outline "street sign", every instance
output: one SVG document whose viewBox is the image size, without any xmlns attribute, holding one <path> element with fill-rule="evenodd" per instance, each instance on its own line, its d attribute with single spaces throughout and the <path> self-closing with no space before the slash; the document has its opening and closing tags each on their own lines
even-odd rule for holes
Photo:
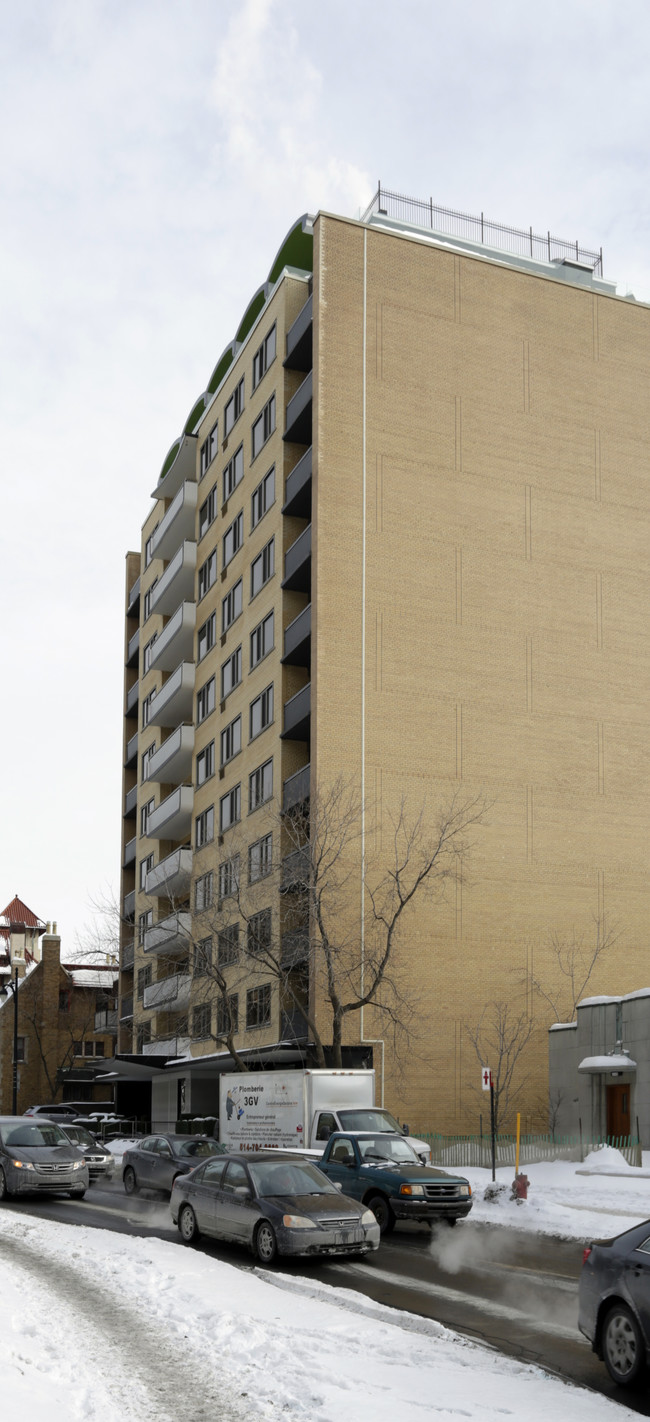
<svg viewBox="0 0 650 1422">
<path fill-rule="evenodd" d="M 491 1069 L 486 1067 L 482 1069 L 482 1074 L 481 1078 L 482 1088 L 485 1091 L 490 1091 L 492 1084 L 492 1078 Z"/>
</svg>

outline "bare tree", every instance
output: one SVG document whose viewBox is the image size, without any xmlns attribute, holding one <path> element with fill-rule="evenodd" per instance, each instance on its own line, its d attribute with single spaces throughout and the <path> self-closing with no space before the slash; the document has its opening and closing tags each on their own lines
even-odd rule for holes
<svg viewBox="0 0 650 1422">
<path fill-rule="evenodd" d="M 486 1004 L 477 1023 L 466 1027 L 467 1036 L 472 1044 L 481 1067 L 491 1069 L 494 1093 L 494 1125 L 497 1133 L 514 1108 L 519 1097 L 529 1081 L 529 1073 L 524 1070 L 524 1055 L 534 1030 L 534 1023 L 525 1011 L 517 1014 L 511 1003 L 504 1001 L 494 1001 Z"/>
<path fill-rule="evenodd" d="M 595 919 L 591 936 L 574 932 L 568 938 L 554 932 L 549 935 L 548 944 L 552 957 L 552 966 L 547 976 L 533 975 L 531 985 L 534 992 L 550 1011 L 554 1022 L 568 1022 L 574 1020 L 578 1002 L 584 997 L 596 970 L 615 945 L 620 935 L 616 927 L 607 927 L 603 920 Z"/>
</svg>

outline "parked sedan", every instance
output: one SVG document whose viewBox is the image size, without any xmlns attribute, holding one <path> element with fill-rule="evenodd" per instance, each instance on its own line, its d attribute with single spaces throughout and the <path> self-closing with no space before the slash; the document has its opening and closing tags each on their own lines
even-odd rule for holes
<svg viewBox="0 0 650 1422">
<path fill-rule="evenodd" d="M 57 1124 L 46 1119 L 19 1117 L 0 1117 L 0 1200 L 12 1195 L 30 1192 L 65 1191 L 75 1198 L 83 1198 L 89 1183 L 88 1167 L 82 1153 L 71 1144 Z"/>
<path fill-rule="evenodd" d="M 319 1166 L 324 1173 L 348 1195 L 368 1206 L 375 1214 L 382 1234 L 390 1232 L 398 1219 L 431 1223 L 444 1218 L 451 1224 L 468 1215 L 472 1207 L 471 1188 L 467 1179 L 434 1167 L 424 1166 L 403 1137 L 363 1132 L 353 1135 L 338 1133 L 331 1136 Z"/>
<path fill-rule="evenodd" d="M 132 1194 L 142 1187 L 170 1191 L 177 1176 L 186 1174 L 197 1166 L 205 1158 L 224 1154 L 226 1148 L 213 1139 L 205 1136 L 165 1134 L 145 1137 L 136 1145 L 125 1151 L 123 1157 L 123 1182 L 127 1194 Z"/>
<path fill-rule="evenodd" d="M 373 1212 L 341 1194 L 312 1163 L 276 1152 L 260 1153 L 210 1160 L 187 1176 L 175 1179 L 170 1205 L 173 1219 L 186 1243 L 194 1242 L 201 1233 L 243 1244 L 265 1265 L 271 1264 L 277 1255 L 363 1255 L 379 1246 L 379 1228 Z"/>
<path fill-rule="evenodd" d="M 100 1180 L 106 1181 L 112 1179 L 115 1163 L 113 1154 L 101 1141 L 97 1140 L 85 1126 L 61 1120 L 58 1124 L 60 1129 L 73 1146 L 77 1147 L 84 1155 L 88 1166 L 90 1183 Z"/>
<path fill-rule="evenodd" d="M 579 1327 L 605 1365 L 613 1380 L 622 1387 L 636 1383 L 645 1371 L 650 1357 L 650 1219 L 611 1239 L 594 1241 L 585 1249 L 579 1285 Z"/>
</svg>

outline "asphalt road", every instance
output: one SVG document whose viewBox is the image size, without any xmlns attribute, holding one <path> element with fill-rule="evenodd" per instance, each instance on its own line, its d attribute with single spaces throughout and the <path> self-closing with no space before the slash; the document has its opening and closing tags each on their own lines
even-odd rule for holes
<svg viewBox="0 0 650 1422">
<path fill-rule="evenodd" d="M 431 1318 L 500 1352 L 532 1364 L 622 1402 L 640 1414 L 650 1417 L 650 1390 L 617 1389 L 577 1328 L 577 1283 L 582 1261 L 582 1244 L 529 1235 L 506 1227 L 480 1225 L 467 1220 L 452 1230 L 444 1223 L 435 1231 L 413 1225 L 401 1225 L 382 1243 L 379 1251 L 362 1261 L 319 1262 L 303 1259 L 278 1265 L 282 1272 L 353 1289 L 385 1305 Z M 150 1190 L 127 1198 L 119 1180 L 109 1186 L 93 1186 L 82 1203 L 55 1197 L 9 1202 L 1 1207 L 73 1224 L 82 1224 L 141 1236 L 154 1235 L 184 1246 L 170 1219 L 167 1198 Z M 245 1268 L 255 1268 L 249 1257 L 236 1247 L 210 1241 L 201 1243 L 206 1253 Z"/>
</svg>

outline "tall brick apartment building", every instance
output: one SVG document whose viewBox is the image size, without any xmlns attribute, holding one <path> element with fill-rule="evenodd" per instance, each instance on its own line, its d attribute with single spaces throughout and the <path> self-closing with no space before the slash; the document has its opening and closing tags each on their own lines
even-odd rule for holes
<svg viewBox="0 0 650 1422">
<path fill-rule="evenodd" d="M 484 794 L 492 805 L 475 837 L 468 873 L 437 906 L 416 903 L 399 943 L 402 972 L 419 1001 L 410 1057 L 396 1064 L 385 1020 L 371 1008 L 350 1018 L 348 1038 L 378 1070 L 378 1094 L 416 1128 L 475 1128 L 479 1067 L 468 1037 L 487 1003 L 506 1001 L 535 1028 L 521 1070 L 531 1078 L 521 1103 L 531 1123 L 544 1112 L 547 1014 L 533 984 L 553 972 L 552 936 L 586 938 L 616 922 L 618 945 L 598 961 L 589 991 L 626 993 L 644 980 L 649 889 L 650 664 L 646 639 L 650 588 L 650 312 L 602 277 L 602 256 L 550 237 L 510 231 L 381 192 L 362 221 L 321 213 L 295 225 L 165 458 L 143 526 L 140 552 L 127 555 L 120 1033 L 118 1051 L 182 1059 L 187 1109 L 209 1109 L 200 1087 L 224 1060 L 224 1007 L 197 982 L 208 954 L 233 976 L 230 1003 L 243 1059 L 281 1060 L 282 1044 L 303 1047 L 309 1034 L 274 982 L 234 960 L 232 932 L 213 933 L 202 915 L 220 912 L 237 875 L 276 932 L 289 881 L 272 877 L 286 850 L 278 818 L 343 776 L 358 783 L 374 843 L 390 849 L 390 822 L 403 798 L 428 818 L 454 795 Z M 349 892 L 363 955 L 360 859 Z M 301 963 L 294 936 L 291 961 L 309 994 L 315 990 L 307 948 Z"/>
</svg>

